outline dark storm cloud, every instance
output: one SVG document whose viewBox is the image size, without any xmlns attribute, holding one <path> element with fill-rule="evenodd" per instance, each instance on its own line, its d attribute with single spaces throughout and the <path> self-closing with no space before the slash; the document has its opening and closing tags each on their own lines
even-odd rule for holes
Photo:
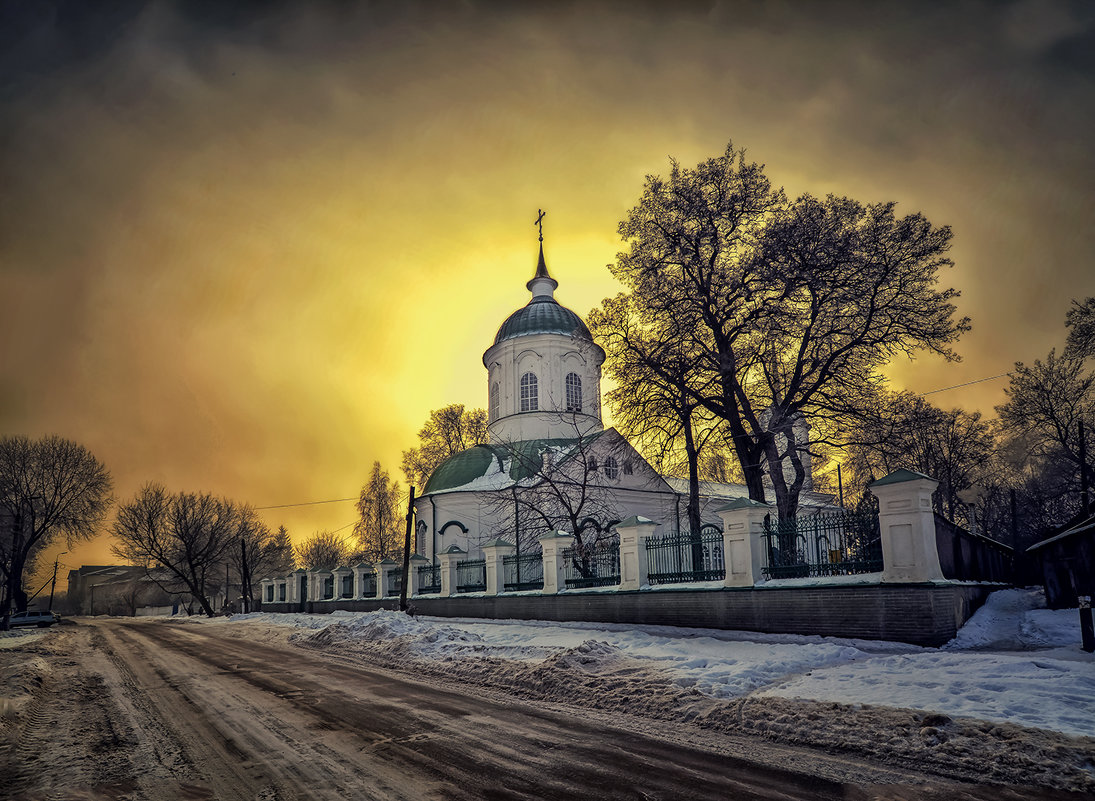
<svg viewBox="0 0 1095 801">
<path fill-rule="evenodd" d="M 1069 297 L 1093 294 L 1095 5 L 1087 2 L 829 3 L 799 2 L 632 3 L 64 2 L 0 0 L 0 287 L 7 307 L 0 324 L 0 432 L 61 432 L 115 451 L 103 456 L 130 485 L 153 475 L 270 504 L 353 490 L 357 466 L 379 455 L 392 467 L 428 410 L 452 401 L 417 373 L 414 398 L 399 397 L 399 388 L 424 357 L 438 370 L 476 370 L 476 338 L 456 354 L 450 334 L 434 335 L 473 283 L 479 304 L 510 277 L 477 264 L 506 250 L 518 208 L 554 199 L 552 237 L 595 240 L 589 273 L 613 257 L 615 223 L 638 195 L 644 173 L 664 172 L 670 154 L 688 164 L 721 151 L 731 137 L 793 194 L 835 192 L 868 201 L 893 200 L 955 229 L 955 269 L 942 280 L 963 290 L 960 312 L 974 319 L 974 331 L 959 344 L 968 374 L 924 360 L 905 376 L 919 391 L 994 374 L 1060 344 Z M 990 410 L 990 395 L 935 399 Z M 414 294 L 413 326 L 394 316 L 406 294 Z M 468 305 L 456 328 L 477 323 L 489 310 Z"/>
</svg>

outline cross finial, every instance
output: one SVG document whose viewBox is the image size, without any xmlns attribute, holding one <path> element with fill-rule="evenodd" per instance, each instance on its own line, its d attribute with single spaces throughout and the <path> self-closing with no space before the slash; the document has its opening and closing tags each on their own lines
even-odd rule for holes
<svg viewBox="0 0 1095 801">
<path fill-rule="evenodd" d="M 538 209 L 538 215 L 537 219 L 534 224 L 538 226 L 539 230 L 539 240 L 542 244 L 543 238 L 542 223 L 543 219 L 546 214 L 543 210 Z"/>
</svg>

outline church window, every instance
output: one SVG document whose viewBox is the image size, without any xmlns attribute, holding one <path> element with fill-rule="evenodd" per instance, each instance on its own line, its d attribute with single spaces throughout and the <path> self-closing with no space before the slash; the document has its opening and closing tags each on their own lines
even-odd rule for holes
<svg viewBox="0 0 1095 801">
<path fill-rule="evenodd" d="M 633 465 L 631 460 L 625 460 L 623 467 L 623 471 L 624 475 L 633 475 Z"/>
<path fill-rule="evenodd" d="M 495 420 L 499 417 L 500 393 L 499 384 L 495 382 L 491 385 L 490 392 L 490 416 L 491 420 Z"/>
<path fill-rule="evenodd" d="M 598 469 L 598 465 L 597 461 L 595 457 L 590 457 L 588 461 L 588 470 L 591 472 L 596 472 Z"/>
<path fill-rule="evenodd" d="M 575 373 L 569 373 L 566 377 L 566 410 L 569 412 L 582 412 L 582 385 L 580 376 Z"/>
<path fill-rule="evenodd" d="M 538 379 L 534 373 L 530 372 L 525 374 L 521 377 L 520 384 L 520 408 L 521 412 L 538 411 Z"/>
<path fill-rule="evenodd" d="M 619 474 L 619 468 L 616 459 L 610 456 L 605 459 L 604 465 L 604 469 L 606 477 L 613 480 L 617 478 Z"/>
</svg>

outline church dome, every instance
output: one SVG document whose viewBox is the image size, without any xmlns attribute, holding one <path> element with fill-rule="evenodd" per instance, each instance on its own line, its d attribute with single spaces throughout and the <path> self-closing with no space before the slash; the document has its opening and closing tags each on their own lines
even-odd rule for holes
<svg viewBox="0 0 1095 801">
<path fill-rule="evenodd" d="M 510 315 L 500 327 L 494 340 L 494 344 L 521 336 L 550 333 L 576 336 L 591 341 L 592 337 L 588 328 L 579 315 L 550 298 L 541 296 L 533 298 L 530 303 Z"/>
</svg>

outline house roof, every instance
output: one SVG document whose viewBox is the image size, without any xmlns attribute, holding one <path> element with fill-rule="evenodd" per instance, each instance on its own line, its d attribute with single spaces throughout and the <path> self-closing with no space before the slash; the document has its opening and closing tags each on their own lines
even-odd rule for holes
<svg viewBox="0 0 1095 801">
<path fill-rule="evenodd" d="M 1081 521 L 1075 525 L 1058 534 L 1034 544 L 1027 548 L 1027 552 L 1033 551 L 1049 545 L 1095 529 L 1095 514 Z"/>
</svg>

